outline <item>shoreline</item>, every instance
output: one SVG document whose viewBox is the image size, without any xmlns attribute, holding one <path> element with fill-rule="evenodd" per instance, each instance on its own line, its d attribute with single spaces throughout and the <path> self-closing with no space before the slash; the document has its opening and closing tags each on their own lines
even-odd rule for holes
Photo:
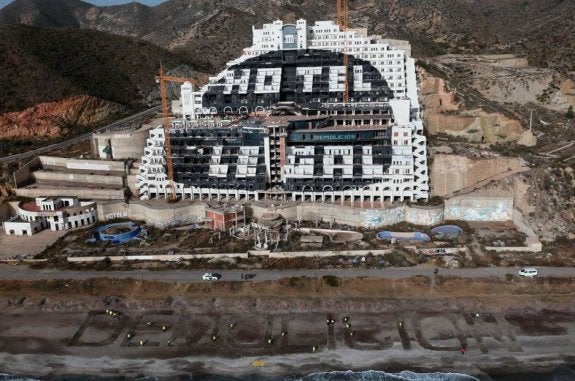
<svg viewBox="0 0 575 381">
<path fill-rule="evenodd" d="M 210 357 L 178 358 L 158 360 L 113 359 L 106 357 L 89 359 L 74 356 L 32 355 L 12 355 L 0 352 L 0 363 L 5 364 L 0 372 L 17 376 L 46 379 L 52 379 L 67 376 L 88 376 L 100 378 L 122 377 L 133 378 L 145 376 L 171 380 L 175 377 L 193 376 L 195 380 L 208 379 L 215 376 L 241 380 L 254 375 L 268 380 L 289 376 L 296 378 L 318 373 L 345 372 L 374 372 L 397 373 L 408 371 L 416 373 L 452 373 L 475 377 L 481 381 L 525 374 L 546 376 L 554 370 L 563 367 L 575 370 L 575 351 L 566 358 L 528 357 L 497 359 L 479 359 L 461 360 L 452 362 L 448 359 L 430 360 L 423 357 L 406 362 L 404 358 L 389 358 L 382 361 L 381 357 L 374 356 L 356 365 L 340 362 L 345 353 L 334 357 L 332 352 L 314 359 L 297 356 L 254 357 L 231 361 L 227 359 Z M 265 361 L 264 367 L 255 367 L 250 364 L 254 361 Z"/>
<path fill-rule="evenodd" d="M 190 374 L 199 377 L 211 375 L 246 376 L 253 374 L 266 377 L 305 375 L 318 372 L 375 370 L 395 373 L 405 370 L 420 372 L 455 372 L 488 380 L 490 374 L 521 374 L 527 372 L 548 372 L 560 365 L 575 364 L 575 296 L 572 292 L 572 279 L 517 282 L 444 278 L 434 284 L 420 278 L 392 280 L 347 280 L 336 288 L 319 279 L 257 283 L 190 284 L 105 280 L 76 282 L 44 281 L 40 282 L 0 281 L 0 372 L 39 377 L 82 375 L 135 377 L 141 375 L 167 378 Z"/>
</svg>

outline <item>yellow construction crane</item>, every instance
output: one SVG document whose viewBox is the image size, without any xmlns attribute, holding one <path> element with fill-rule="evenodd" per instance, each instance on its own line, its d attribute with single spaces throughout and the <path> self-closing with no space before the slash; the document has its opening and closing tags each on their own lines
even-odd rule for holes
<svg viewBox="0 0 575 381">
<path fill-rule="evenodd" d="M 337 23 L 338 25 L 344 33 L 343 61 L 345 76 L 344 84 L 343 101 L 346 104 L 349 100 L 349 86 L 348 69 L 348 65 L 349 61 L 347 51 L 347 45 L 348 15 L 349 11 L 348 6 L 348 0 L 337 0 Z"/>
<path fill-rule="evenodd" d="M 190 82 L 196 86 L 196 81 L 193 79 L 166 75 L 162 65 L 160 65 L 159 74 L 156 78 L 156 82 L 160 84 L 160 87 L 162 103 L 163 125 L 165 138 L 165 146 L 164 144 L 167 168 L 167 173 L 170 187 L 169 200 L 172 202 L 176 200 L 176 197 L 174 181 L 174 172 L 172 159 L 170 135 L 170 125 L 166 82 L 177 82 L 179 83 Z"/>
</svg>

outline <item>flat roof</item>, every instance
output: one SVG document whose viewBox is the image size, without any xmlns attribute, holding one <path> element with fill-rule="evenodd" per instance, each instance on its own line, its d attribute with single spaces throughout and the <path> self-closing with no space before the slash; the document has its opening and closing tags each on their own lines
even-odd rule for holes
<svg viewBox="0 0 575 381">
<path fill-rule="evenodd" d="M 24 203 L 20 205 L 20 209 L 30 212 L 44 212 L 39 205 L 38 205 L 34 202 L 27 202 L 29 203 Z M 66 207 L 62 207 L 57 209 L 48 211 L 44 211 L 45 212 L 54 212 L 61 211 L 66 209 Z"/>
</svg>

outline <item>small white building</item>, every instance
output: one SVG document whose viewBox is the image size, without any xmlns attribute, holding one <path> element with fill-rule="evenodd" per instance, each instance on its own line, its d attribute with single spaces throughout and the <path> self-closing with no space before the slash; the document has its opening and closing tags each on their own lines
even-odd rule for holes
<svg viewBox="0 0 575 381">
<path fill-rule="evenodd" d="M 97 216 L 96 203 L 92 201 L 80 201 L 75 197 L 39 197 L 33 202 L 20 202 L 17 207 L 17 215 L 2 224 L 6 235 L 32 235 L 44 229 L 50 229 L 51 231 L 66 230 L 88 226 L 96 222 Z"/>
</svg>

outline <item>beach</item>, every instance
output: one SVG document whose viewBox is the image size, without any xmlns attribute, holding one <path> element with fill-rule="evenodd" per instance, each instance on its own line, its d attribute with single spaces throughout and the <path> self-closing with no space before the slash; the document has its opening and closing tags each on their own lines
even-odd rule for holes
<svg viewBox="0 0 575 381">
<path fill-rule="evenodd" d="M 575 363 L 575 302 L 570 281 L 547 281 L 539 279 L 529 284 L 476 284 L 467 293 L 454 288 L 459 281 L 446 279 L 426 295 L 421 294 L 424 282 L 417 280 L 379 280 L 365 284 L 351 281 L 347 288 L 333 287 L 314 281 L 299 284 L 263 282 L 239 287 L 232 284 L 186 285 L 119 281 L 115 286 L 104 280 L 94 283 L 0 282 L 0 372 L 41 377 L 62 375 L 137 376 L 173 377 L 179 375 L 216 375 L 242 376 L 255 374 L 263 376 L 296 375 L 337 370 L 434 371 L 465 373 L 485 379 L 490 374 L 509 374 L 523 371 L 544 372 L 561 365 Z M 392 294 L 381 298 L 382 290 L 361 296 L 361 292 L 378 285 Z M 484 287 L 500 289 L 498 295 L 486 295 Z"/>
</svg>

